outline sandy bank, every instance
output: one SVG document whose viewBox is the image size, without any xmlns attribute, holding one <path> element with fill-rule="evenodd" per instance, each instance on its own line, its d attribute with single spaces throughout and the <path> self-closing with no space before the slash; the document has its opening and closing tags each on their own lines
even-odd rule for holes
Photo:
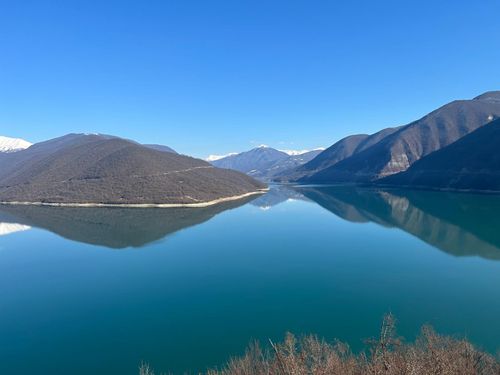
<svg viewBox="0 0 500 375">
<path fill-rule="evenodd" d="M 151 203 L 138 204 L 116 203 L 78 203 L 36 202 L 10 201 L 0 201 L 0 205 L 29 205 L 40 206 L 63 207 L 99 207 L 142 208 L 171 208 L 188 207 L 192 208 L 201 207 L 206 207 L 226 202 L 242 199 L 251 196 L 265 193 L 270 189 L 260 189 L 260 190 L 243 194 L 241 195 L 226 197 L 204 202 L 188 203 L 163 203 L 159 204 Z"/>
</svg>

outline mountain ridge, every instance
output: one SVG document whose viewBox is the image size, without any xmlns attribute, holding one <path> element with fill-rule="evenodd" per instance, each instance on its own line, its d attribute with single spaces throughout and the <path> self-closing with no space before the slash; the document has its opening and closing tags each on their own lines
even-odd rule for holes
<svg viewBox="0 0 500 375">
<path fill-rule="evenodd" d="M 231 154 L 222 158 L 210 161 L 212 165 L 222 168 L 233 169 L 247 174 L 253 177 L 265 180 L 269 180 L 287 170 L 292 169 L 311 160 L 323 151 L 319 149 L 309 151 L 299 152 L 291 150 L 279 150 L 266 146 L 259 146 L 259 147 L 243 152 L 236 154 Z"/>
<path fill-rule="evenodd" d="M 219 169 L 202 160 L 172 153 L 154 150 L 134 142 L 111 136 L 70 134 L 65 136 L 36 144 L 23 151 L 1 155 L 0 160 L 0 201 L 9 202 L 20 202 L 66 204 L 113 204 L 199 205 L 256 193 L 266 186 L 239 172 Z"/>
<path fill-rule="evenodd" d="M 500 117 L 500 103 L 497 99 L 500 95 L 500 91 L 491 91 L 470 100 L 456 100 L 442 106 L 426 115 L 420 119 L 401 127 L 391 129 L 396 129 L 369 147 L 307 177 L 298 179 L 299 182 L 312 183 L 342 183 L 346 182 L 363 183 L 373 181 L 408 169 L 414 162 L 427 155 L 454 142 L 464 136 L 493 120 Z"/>
<path fill-rule="evenodd" d="M 297 167 L 293 170 L 284 171 L 281 175 L 277 176 L 276 181 L 286 182 L 294 182 L 302 180 L 322 170 L 334 165 L 343 160 L 370 147 L 385 137 L 391 134 L 399 129 L 399 126 L 394 128 L 387 128 L 370 135 L 366 134 L 357 134 L 348 136 L 343 138 L 319 154 L 309 162 Z"/>
<path fill-rule="evenodd" d="M 417 161 L 406 171 L 381 179 L 377 183 L 385 185 L 396 185 L 440 189 L 469 190 L 486 192 L 491 191 L 500 191 L 500 155 L 497 150 L 500 143 L 500 118 L 479 128 L 446 147 L 436 151 Z"/>
</svg>

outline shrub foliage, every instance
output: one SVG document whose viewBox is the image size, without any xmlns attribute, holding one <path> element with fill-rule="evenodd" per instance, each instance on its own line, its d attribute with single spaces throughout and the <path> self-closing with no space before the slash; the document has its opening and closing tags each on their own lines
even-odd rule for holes
<svg viewBox="0 0 500 375">
<path fill-rule="evenodd" d="M 300 375 L 304 374 L 319 375 L 363 375 L 367 374 L 402 375 L 496 375 L 500 374 L 500 362 L 491 355 L 477 349 L 467 340 L 438 334 L 430 327 L 424 326 L 415 342 L 406 344 L 396 334 L 395 321 L 392 315 L 387 315 L 383 320 L 379 337 L 366 341 L 366 350 L 358 354 L 353 353 L 347 345 L 341 342 L 329 343 L 313 335 L 298 338 L 292 334 L 288 333 L 282 343 L 271 343 L 266 350 L 257 343 L 252 344 L 242 357 L 231 359 L 223 368 L 208 370 L 205 375 Z M 153 370 L 144 363 L 140 368 L 140 375 L 154 375 Z"/>
</svg>

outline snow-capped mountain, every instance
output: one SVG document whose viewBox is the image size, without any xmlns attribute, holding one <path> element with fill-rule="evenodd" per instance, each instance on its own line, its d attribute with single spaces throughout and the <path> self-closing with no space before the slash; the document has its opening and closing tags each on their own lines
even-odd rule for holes
<svg viewBox="0 0 500 375">
<path fill-rule="evenodd" d="M 265 145 L 262 145 L 251 150 L 237 154 L 233 154 L 223 157 L 218 157 L 214 159 L 212 154 L 210 162 L 215 166 L 220 168 L 233 169 L 242 172 L 259 179 L 268 180 L 282 173 L 286 170 L 293 168 L 308 162 L 318 155 L 322 149 L 317 149 L 312 151 L 278 150 Z"/>
<path fill-rule="evenodd" d="M 33 144 L 29 142 L 22 139 L 16 138 L 12 138 L 1 136 L 0 137 L 0 152 L 14 152 L 23 150 L 31 146 Z"/>
</svg>

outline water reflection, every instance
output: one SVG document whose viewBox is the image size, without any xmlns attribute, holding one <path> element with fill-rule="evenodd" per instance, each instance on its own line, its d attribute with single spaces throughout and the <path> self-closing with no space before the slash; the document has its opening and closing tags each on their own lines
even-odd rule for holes
<svg viewBox="0 0 500 375">
<path fill-rule="evenodd" d="M 22 228 L 36 227 L 48 230 L 70 240 L 117 249 L 132 247 L 140 247 L 163 238 L 185 228 L 197 225 L 209 220 L 221 212 L 241 206 L 251 201 L 254 197 L 202 208 L 86 208 L 64 207 L 16 206 L 0 205 L 0 223 L 4 228 L 12 230 Z"/>
<path fill-rule="evenodd" d="M 31 229 L 31 227 L 29 226 L 19 224 L 15 223 L 8 223 L 0 222 L 0 236 L 2 236 L 18 232 L 25 231 Z"/>
<path fill-rule="evenodd" d="M 298 191 L 308 198 L 341 218 L 353 222 L 373 222 L 386 227 L 397 227 L 446 252 L 456 256 L 478 256 L 489 259 L 500 259 L 500 197 L 496 196 L 403 190 L 377 190 L 365 188 L 347 187 L 296 187 Z"/>
<path fill-rule="evenodd" d="M 267 193 L 259 197 L 251 202 L 251 204 L 265 210 L 269 209 L 275 206 L 290 200 L 308 200 L 302 193 L 295 189 L 290 188 L 288 185 L 272 185 Z"/>
<path fill-rule="evenodd" d="M 356 223 L 373 222 L 385 227 L 399 228 L 441 250 L 456 256 L 478 256 L 489 259 L 500 259 L 500 205 L 500 197 L 495 196 L 402 190 L 385 190 L 351 187 L 301 187 L 273 186 L 266 195 L 204 208 L 140 209 L 98 208 L 69 208 L 25 206 L 0 206 L 0 236 L 37 227 L 45 229 L 71 240 L 113 248 L 140 247 L 163 238 L 182 229 L 203 223 L 222 212 L 249 203 L 266 210 L 290 200 L 312 201 L 345 220 Z"/>
</svg>

